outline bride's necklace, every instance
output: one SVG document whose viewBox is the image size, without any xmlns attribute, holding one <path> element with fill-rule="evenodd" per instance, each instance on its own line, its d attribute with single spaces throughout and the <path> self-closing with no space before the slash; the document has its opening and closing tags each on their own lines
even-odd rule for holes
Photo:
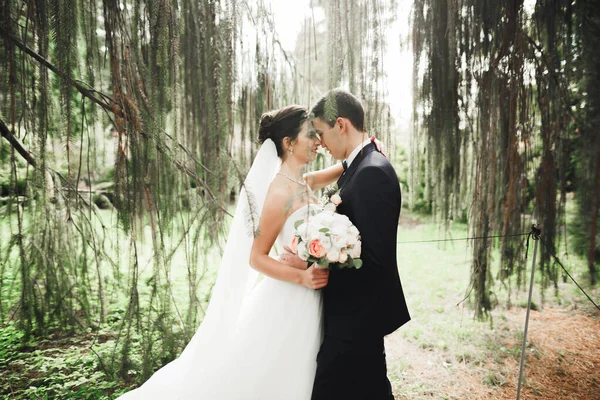
<svg viewBox="0 0 600 400">
<path fill-rule="evenodd" d="M 299 181 L 296 179 L 282 172 L 278 172 L 278 174 L 283 176 L 292 181 L 302 186 L 306 186 L 306 181 Z"/>
</svg>

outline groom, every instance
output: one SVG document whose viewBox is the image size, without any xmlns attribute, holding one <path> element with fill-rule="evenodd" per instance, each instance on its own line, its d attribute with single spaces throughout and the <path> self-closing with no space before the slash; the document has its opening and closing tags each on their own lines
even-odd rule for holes
<svg viewBox="0 0 600 400">
<path fill-rule="evenodd" d="M 410 320 L 399 276 L 396 255 L 397 229 L 401 206 L 401 194 L 397 176 L 392 165 L 366 137 L 364 110 L 359 100 L 346 90 L 334 89 L 319 100 L 312 110 L 314 127 L 321 140 L 322 146 L 328 150 L 335 159 L 344 160 L 345 170 L 338 181 L 342 202 L 337 208 L 337 212 L 346 215 L 361 233 L 363 265 L 361 269 L 343 269 L 331 271 L 328 285 L 324 290 L 324 326 L 325 336 L 317 358 L 317 369 L 311 400 L 393 400 L 391 386 L 387 376 L 384 346 L 384 336 L 391 333 Z"/>
</svg>

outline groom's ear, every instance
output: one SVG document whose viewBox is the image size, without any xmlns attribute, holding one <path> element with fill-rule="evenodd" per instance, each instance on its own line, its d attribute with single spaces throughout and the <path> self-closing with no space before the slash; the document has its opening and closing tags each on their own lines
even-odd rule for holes
<svg viewBox="0 0 600 400">
<path fill-rule="evenodd" d="M 347 132 L 347 122 L 344 118 L 338 117 L 335 122 L 334 128 L 337 124 L 340 133 L 345 132 Z"/>
</svg>

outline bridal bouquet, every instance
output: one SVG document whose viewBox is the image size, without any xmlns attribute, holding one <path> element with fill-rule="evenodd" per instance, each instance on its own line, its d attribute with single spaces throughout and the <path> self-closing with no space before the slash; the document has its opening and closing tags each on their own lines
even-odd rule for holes
<svg viewBox="0 0 600 400">
<path fill-rule="evenodd" d="M 361 268 L 362 264 L 361 256 L 361 243 L 359 231 L 350 221 L 347 216 L 337 213 L 329 207 L 318 211 L 311 211 L 306 218 L 295 222 L 295 231 L 290 248 L 302 259 L 309 262 L 315 262 L 322 268 Z"/>
</svg>

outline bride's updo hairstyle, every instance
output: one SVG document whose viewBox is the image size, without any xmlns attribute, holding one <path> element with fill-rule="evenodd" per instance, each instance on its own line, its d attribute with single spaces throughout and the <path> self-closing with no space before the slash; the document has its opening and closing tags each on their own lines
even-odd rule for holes
<svg viewBox="0 0 600 400">
<path fill-rule="evenodd" d="M 275 144 L 277 151 L 277 155 L 281 158 L 285 152 L 283 145 L 283 139 L 288 136 L 292 141 L 296 140 L 304 122 L 308 120 L 308 111 L 306 107 L 295 105 L 290 105 L 280 109 L 267 112 L 262 115 L 260 121 L 260 125 L 258 139 L 261 144 L 267 139 L 271 139 Z"/>
</svg>

